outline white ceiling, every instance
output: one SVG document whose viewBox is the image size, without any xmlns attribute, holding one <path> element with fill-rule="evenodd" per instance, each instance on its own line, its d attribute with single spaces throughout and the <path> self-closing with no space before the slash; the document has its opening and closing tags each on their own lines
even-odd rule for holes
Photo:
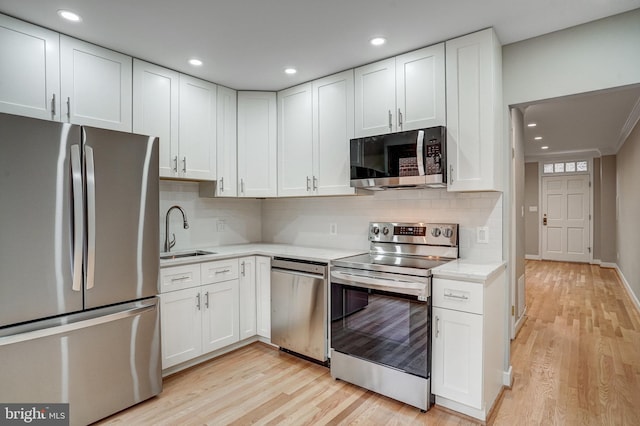
<svg viewBox="0 0 640 426">
<path fill-rule="evenodd" d="M 279 90 L 306 81 L 425 46 L 491 26 L 495 28 L 503 45 L 630 10 L 640 7 L 640 0 L 487 0 L 182 0 L 0 0 L 0 12 L 158 64 L 236 89 L 251 90 Z M 75 24 L 64 21 L 55 13 L 59 9 L 69 9 L 81 15 L 84 20 Z M 368 40 L 379 34 L 389 39 L 385 46 L 376 48 L 369 45 Z M 194 68 L 186 63 L 190 57 L 199 57 L 205 64 L 200 68 Z M 283 74 L 283 68 L 295 66 L 300 72 L 292 77 Z"/>
<path fill-rule="evenodd" d="M 145 60 L 239 90 L 277 90 L 492 26 L 504 45 L 638 8 L 640 0 L 445 0 L 77 0 L 0 0 L 0 12 Z M 526 107 L 524 118 L 538 122 L 535 134 L 543 135 L 548 154 L 579 150 L 598 150 L 604 154 L 614 151 L 629 114 L 640 94 L 639 88 L 628 91 L 616 91 L 550 101 Z M 57 16 L 58 9 L 72 10 L 83 17 L 80 23 L 68 23 Z M 530 141 L 534 134 L 526 128 L 526 156 L 539 154 L 539 143 Z M 381 47 L 373 47 L 367 42 L 374 36 L 385 36 L 389 42 Z M 186 62 L 193 56 L 205 62 L 202 67 L 194 68 Z M 284 75 L 283 70 L 291 65 L 300 71 L 294 76 Z"/>
</svg>

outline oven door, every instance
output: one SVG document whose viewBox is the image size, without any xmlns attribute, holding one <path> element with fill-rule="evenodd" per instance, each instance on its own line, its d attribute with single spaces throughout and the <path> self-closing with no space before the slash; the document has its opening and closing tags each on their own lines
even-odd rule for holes
<svg viewBox="0 0 640 426">
<path fill-rule="evenodd" d="M 401 276 L 394 279 L 395 274 L 373 273 L 369 271 L 364 271 L 333 268 L 331 275 L 331 348 L 341 353 L 390 367 L 424 378 L 429 378 L 430 374 L 431 309 L 429 296 L 430 278 Z"/>
</svg>

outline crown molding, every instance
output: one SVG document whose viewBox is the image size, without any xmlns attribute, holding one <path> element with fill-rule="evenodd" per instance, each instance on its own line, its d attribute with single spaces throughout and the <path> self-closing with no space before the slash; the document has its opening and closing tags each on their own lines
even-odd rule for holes
<svg viewBox="0 0 640 426">
<path fill-rule="evenodd" d="M 640 120 L 640 97 L 639 97 L 631 111 L 626 121 L 621 130 L 614 154 L 617 154 L 624 144 Z"/>
</svg>

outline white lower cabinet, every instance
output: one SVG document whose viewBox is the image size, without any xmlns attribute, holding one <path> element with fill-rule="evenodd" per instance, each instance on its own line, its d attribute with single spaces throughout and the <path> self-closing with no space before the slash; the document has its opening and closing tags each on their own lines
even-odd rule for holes
<svg viewBox="0 0 640 426">
<path fill-rule="evenodd" d="M 257 335 L 270 339 L 270 257 L 258 256 L 244 257 L 162 268 L 160 272 L 162 357 L 162 369 L 166 369 L 229 346 Z"/>
<path fill-rule="evenodd" d="M 503 386 L 505 341 L 505 277 L 504 270 L 485 282 L 464 281 L 434 277 L 432 291 L 433 308 L 432 315 L 432 356 L 431 389 L 436 398 L 436 404 L 485 421 Z"/>
</svg>

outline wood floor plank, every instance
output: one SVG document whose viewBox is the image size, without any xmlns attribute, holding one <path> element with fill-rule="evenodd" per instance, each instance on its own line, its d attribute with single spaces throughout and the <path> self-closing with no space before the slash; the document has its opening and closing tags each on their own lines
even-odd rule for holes
<svg viewBox="0 0 640 426">
<path fill-rule="evenodd" d="M 514 382 L 512 389 L 505 391 L 489 424 L 501 425 L 640 425 L 640 316 L 614 270 L 591 265 L 558 262 L 526 261 L 527 307 L 528 317 L 511 347 Z M 436 406 L 426 413 L 409 406 L 331 377 L 328 369 L 282 352 L 262 343 L 255 343 L 166 378 L 162 394 L 102 421 L 101 425 L 326 425 L 440 425 L 447 426 L 472 425 L 480 423 Z"/>
</svg>

